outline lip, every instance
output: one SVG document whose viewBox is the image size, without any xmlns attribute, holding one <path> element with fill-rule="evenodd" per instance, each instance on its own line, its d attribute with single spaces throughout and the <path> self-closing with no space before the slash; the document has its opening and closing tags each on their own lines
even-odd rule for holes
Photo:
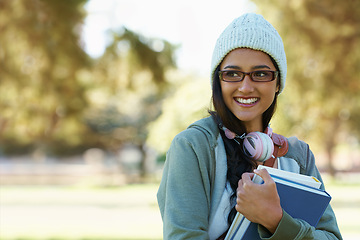
<svg viewBox="0 0 360 240">
<path fill-rule="evenodd" d="M 259 101 L 261 99 L 257 97 L 234 97 L 234 100 L 239 106 L 247 108 L 255 106 Z"/>
</svg>

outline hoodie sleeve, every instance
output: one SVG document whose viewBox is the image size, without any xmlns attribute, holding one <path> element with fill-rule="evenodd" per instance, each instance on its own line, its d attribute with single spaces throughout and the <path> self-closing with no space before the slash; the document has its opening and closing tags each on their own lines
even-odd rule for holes
<svg viewBox="0 0 360 240">
<path fill-rule="evenodd" d="M 163 235 L 164 239 L 209 239 L 208 230 L 210 206 L 211 178 L 212 168 L 209 160 L 213 157 L 209 141 L 205 134 L 198 130 L 194 129 L 188 129 L 175 137 L 167 154 L 162 180 L 157 194 L 158 202 L 163 222 Z"/>
</svg>

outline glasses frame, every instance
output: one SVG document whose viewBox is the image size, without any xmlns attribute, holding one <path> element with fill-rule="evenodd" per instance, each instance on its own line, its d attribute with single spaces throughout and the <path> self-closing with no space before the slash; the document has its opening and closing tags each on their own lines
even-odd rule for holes
<svg viewBox="0 0 360 240">
<path fill-rule="evenodd" d="M 273 81 L 278 78 L 279 72 L 280 71 L 266 70 L 258 70 L 250 72 L 244 72 L 237 70 L 220 70 L 219 73 L 219 79 L 225 82 L 240 82 L 244 80 L 245 76 L 249 75 L 248 76 L 250 77 L 251 81 L 256 82 L 269 82 Z M 273 74 L 273 79 L 264 81 L 258 81 L 253 79 L 252 74 L 257 73 L 259 72 L 272 72 Z M 232 81 L 224 80 L 223 75 L 224 72 L 238 72 L 243 74 L 243 78 L 237 81 Z"/>
</svg>

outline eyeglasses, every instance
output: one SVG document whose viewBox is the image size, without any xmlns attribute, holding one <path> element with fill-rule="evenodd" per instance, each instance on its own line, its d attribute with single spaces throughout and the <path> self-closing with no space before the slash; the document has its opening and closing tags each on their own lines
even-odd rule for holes
<svg viewBox="0 0 360 240">
<path fill-rule="evenodd" d="M 251 80 L 255 82 L 268 82 L 272 81 L 276 79 L 279 73 L 278 71 L 263 70 L 250 72 L 245 72 L 233 70 L 222 70 L 224 71 L 219 71 L 219 76 L 220 80 L 227 82 L 239 82 L 243 81 L 246 75 L 249 75 Z"/>
</svg>

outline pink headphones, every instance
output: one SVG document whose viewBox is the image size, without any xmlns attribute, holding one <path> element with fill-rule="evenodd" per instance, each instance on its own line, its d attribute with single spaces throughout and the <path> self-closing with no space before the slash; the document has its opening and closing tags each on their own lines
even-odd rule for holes
<svg viewBox="0 0 360 240">
<path fill-rule="evenodd" d="M 252 132 L 248 134 L 244 137 L 243 148 L 244 151 L 246 155 L 247 155 L 254 160 L 261 162 L 262 162 L 268 159 L 273 156 L 274 150 L 274 144 L 271 138 L 272 130 L 269 128 L 267 128 L 267 133 L 257 132 Z"/>
<path fill-rule="evenodd" d="M 233 139 L 240 145 L 236 138 L 244 139 L 243 144 L 243 149 L 246 155 L 247 155 L 254 160 L 261 162 L 283 156 L 287 153 L 288 149 L 288 144 L 287 140 L 284 136 L 277 134 L 273 133 L 271 128 L 269 126 L 265 131 L 265 133 L 259 132 L 252 132 L 245 135 L 239 136 L 232 132 L 228 128 L 222 127 L 224 131 L 227 138 L 229 139 Z"/>
</svg>

